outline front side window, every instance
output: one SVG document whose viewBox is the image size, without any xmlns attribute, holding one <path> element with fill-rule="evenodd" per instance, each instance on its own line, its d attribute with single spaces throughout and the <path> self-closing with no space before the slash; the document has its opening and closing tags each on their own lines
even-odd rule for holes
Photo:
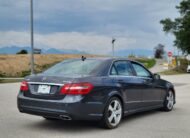
<svg viewBox="0 0 190 138">
<path fill-rule="evenodd" d="M 116 61 L 113 65 L 111 71 L 111 75 L 115 75 L 128 76 L 133 76 L 133 72 L 131 68 L 129 63 L 126 61 Z"/>
<path fill-rule="evenodd" d="M 138 64 L 132 63 L 132 65 L 134 69 L 136 72 L 137 76 L 142 77 L 151 77 L 151 74 L 142 66 Z"/>
</svg>

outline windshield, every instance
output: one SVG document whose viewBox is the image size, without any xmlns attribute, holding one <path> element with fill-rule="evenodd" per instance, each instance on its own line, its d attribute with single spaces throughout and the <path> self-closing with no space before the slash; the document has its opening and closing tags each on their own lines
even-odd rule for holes
<svg viewBox="0 0 190 138">
<path fill-rule="evenodd" d="M 71 60 L 66 60 L 62 62 L 57 64 L 49 69 L 43 72 L 44 74 L 53 75 L 75 75 L 73 74 L 82 75 L 90 75 L 102 62 L 101 60 L 93 59 L 87 59 L 84 61 L 83 61 L 80 59 L 69 59 Z"/>
</svg>

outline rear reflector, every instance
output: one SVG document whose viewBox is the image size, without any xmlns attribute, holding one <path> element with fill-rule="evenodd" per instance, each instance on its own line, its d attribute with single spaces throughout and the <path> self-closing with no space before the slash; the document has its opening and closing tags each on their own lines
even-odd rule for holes
<svg viewBox="0 0 190 138">
<path fill-rule="evenodd" d="M 84 95 L 82 94 L 87 94 L 92 90 L 93 86 L 91 83 L 72 83 L 70 84 L 64 84 L 64 85 L 61 89 L 60 93 L 63 94 L 71 94 L 75 95 L 79 94 Z"/>
<path fill-rule="evenodd" d="M 22 92 L 27 91 L 29 90 L 28 83 L 25 81 L 24 80 L 21 84 L 20 89 L 20 91 L 24 91 Z"/>
</svg>

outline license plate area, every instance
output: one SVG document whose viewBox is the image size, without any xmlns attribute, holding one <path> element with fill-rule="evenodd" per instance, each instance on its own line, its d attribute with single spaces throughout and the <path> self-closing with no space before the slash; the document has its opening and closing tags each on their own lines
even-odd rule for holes
<svg viewBox="0 0 190 138">
<path fill-rule="evenodd" d="M 39 85 L 38 88 L 37 93 L 40 94 L 50 94 L 51 88 L 51 86 L 47 85 Z"/>
</svg>

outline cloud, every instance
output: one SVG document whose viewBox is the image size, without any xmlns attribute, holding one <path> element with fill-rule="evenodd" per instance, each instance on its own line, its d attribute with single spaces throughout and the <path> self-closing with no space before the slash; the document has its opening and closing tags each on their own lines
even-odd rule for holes
<svg viewBox="0 0 190 138">
<path fill-rule="evenodd" d="M 69 32 L 56 32 L 58 33 L 44 34 L 36 34 L 34 35 L 35 45 L 39 47 L 43 46 L 44 47 L 52 47 L 60 49 L 74 49 L 91 53 L 108 54 L 111 50 L 111 41 L 112 37 L 104 35 L 100 35 L 93 33 L 89 33 Z M 29 46 L 30 44 L 30 34 L 26 32 L 20 32 L 11 31 L 7 32 L 0 32 L 0 34 L 2 37 L 0 40 L 0 45 L 5 46 L 15 45 L 24 46 Z M 130 44 L 132 44 L 136 42 L 136 40 L 132 38 L 122 37 L 117 37 L 117 39 L 116 48 L 119 50 L 128 48 Z"/>
<path fill-rule="evenodd" d="M 136 48 L 153 49 L 153 47 L 159 43 L 165 44 L 168 48 L 172 48 L 173 37 L 165 35 L 162 31 L 162 26 L 158 23 L 162 19 L 168 17 L 174 18 L 178 15 L 175 7 L 181 0 L 161 0 L 157 1 L 147 0 L 90 0 L 41 0 L 34 0 L 34 20 L 35 46 L 83 50 L 88 52 L 105 53 L 109 52 L 111 48 L 110 42 L 112 37 L 117 37 L 116 46 L 119 49 L 127 49 Z M 19 0 L 7 0 L 5 1 L 1 0 L 0 3 L 0 46 L 13 45 L 18 45 L 23 46 L 30 45 L 29 29 L 29 14 L 30 10 L 29 9 L 29 1 Z"/>
<path fill-rule="evenodd" d="M 9 46 L 14 45 L 25 46 L 29 44 L 30 42 L 30 38 L 29 33 L 23 32 L 8 31 L 2 32 L 1 30 L 0 35 L 1 37 L 0 42 L 0 46 Z"/>
<path fill-rule="evenodd" d="M 143 27 L 148 30 L 150 23 L 152 27 L 156 21 L 157 25 L 160 19 L 167 17 L 175 17 L 177 12 L 174 6 L 178 4 L 179 0 L 161 0 L 157 1 L 147 0 L 103 0 L 91 0 L 89 3 L 89 0 L 40 0 L 34 0 L 34 11 L 35 25 L 35 29 L 41 33 L 47 32 L 68 31 L 92 32 L 101 26 L 110 26 L 110 24 L 120 25 L 124 25 L 129 28 L 132 26 L 134 28 L 139 29 Z M 5 1 L 0 1 L 0 30 L 10 29 L 20 31 L 26 29 L 26 25 L 30 26 L 29 25 L 29 11 L 30 13 L 29 5 L 30 5 L 29 1 L 17 0 L 15 3 L 15 0 L 7 0 Z"/>
</svg>

